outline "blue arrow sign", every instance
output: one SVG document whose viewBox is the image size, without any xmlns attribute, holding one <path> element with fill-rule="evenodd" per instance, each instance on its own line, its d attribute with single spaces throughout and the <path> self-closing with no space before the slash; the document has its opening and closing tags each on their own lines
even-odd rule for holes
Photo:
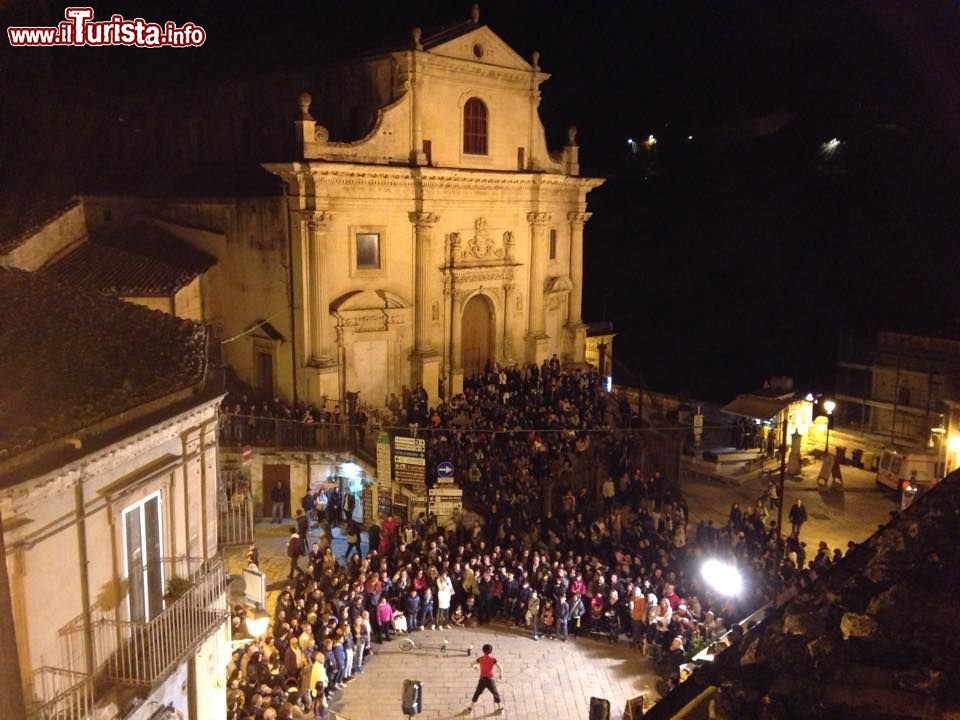
<svg viewBox="0 0 960 720">
<path fill-rule="evenodd" d="M 439 463 L 437 467 L 437 471 L 438 477 L 452 477 L 454 474 L 454 467 L 452 463 L 448 461 L 444 461 Z"/>
</svg>

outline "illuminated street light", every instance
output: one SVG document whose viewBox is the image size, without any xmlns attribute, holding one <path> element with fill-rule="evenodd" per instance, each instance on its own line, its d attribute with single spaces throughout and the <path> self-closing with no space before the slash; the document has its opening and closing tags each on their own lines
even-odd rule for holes
<svg viewBox="0 0 960 720">
<path fill-rule="evenodd" d="M 828 399 L 823 402 L 823 406 L 828 416 L 825 447 L 825 454 L 829 454 L 829 436 L 830 424 L 833 412 L 836 407 L 836 403 L 832 399 Z"/>
<path fill-rule="evenodd" d="M 644 142 L 645 146 L 649 149 L 657 144 L 657 138 L 651 133 Z"/>
<path fill-rule="evenodd" d="M 715 559 L 709 559 L 701 566 L 701 576 L 711 589 L 722 595 L 730 597 L 739 595 L 743 589 L 743 581 L 739 570 L 734 566 Z"/>
<path fill-rule="evenodd" d="M 839 147 L 842 141 L 835 137 L 821 144 L 821 153 L 826 157 L 832 157 Z"/>
<path fill-rule="evenodd" d="M 250 636 L 254 638 L 260 638 L 266 633 L 270 620 L 270 614 L 258 606 L 250 611 L 246 619 L 246 629 Z"/>
</svg>

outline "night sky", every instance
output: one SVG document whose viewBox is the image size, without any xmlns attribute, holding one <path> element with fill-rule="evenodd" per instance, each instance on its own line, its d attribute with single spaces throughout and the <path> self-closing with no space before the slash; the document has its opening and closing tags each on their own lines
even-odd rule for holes
<svg viewBox="0 0 960 720">
<path fill-rule="evenodd" d="M 960 123 L 960 8 L 956 2 L 714 0 L 635 0 L 631 2 L 514 2 L 481 2 L 481 19 L 525 57 L 539 49 L 542 69 L 554 75 L 543 87 L 542 115 L 552 147 L 562 146 L 567 124 L 578 125 L 582 173 L 610 178 L 589 197 L 594 216 L 585 233 L 585 320 L 612 319 L 619 334 L 614 344 L 617 360 L 643 376 L 651 387 L 721 401 L 759 386 L 769 374 L 791 374 L 805 389 L 830 389 L 841 333 L 867 332 L 880 327 L 957 330 L 960 208 L 957 178 Z M 470 2 L 334 3 L 314 1 L 273 3 L 96 3 L 97 20 L 116 12 L 156 20 L 192 21 L 207 28 L 207 45 L 193 50 L 83 49 L 49 52 L 1 49 L 3 187 L 52 194 L 70 189 L 69 173 L 57 172 L 63 149 L 42 147 L 42 128 L 108 93 L 345 56 L 391 37 L 408 37 L 411 26 L 435 27 L 467 18 Z M 63 3 L 11 2 L 1 17 L 3 24 L 53 24 L 62 18 Z M 658 139 L 654 150 L 628 153 L 628 138 L 640 141 L 652 134 Z M 822 148 L 833 137 L 841 142 L 831 154 Z"/>
</svg>

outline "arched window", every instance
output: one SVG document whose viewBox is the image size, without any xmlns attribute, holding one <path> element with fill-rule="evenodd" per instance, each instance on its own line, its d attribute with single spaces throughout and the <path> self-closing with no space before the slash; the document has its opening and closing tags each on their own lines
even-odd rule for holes
<svg viewBox="0 0 960 720">
<path fill-rule="evenodd" d="M 488 131 L 487 118 L 487 108 L 481 99 L 473 97 L 469 99 L 464 107 L 463 142 L 463 152 L 469 154 L 486 155 L 488 151 L 487 135 Z"/>
</svg>

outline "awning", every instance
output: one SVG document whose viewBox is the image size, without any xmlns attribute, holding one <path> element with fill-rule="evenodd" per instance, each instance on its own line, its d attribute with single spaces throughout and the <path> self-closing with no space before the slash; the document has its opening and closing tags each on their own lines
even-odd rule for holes
<svg viewBox="0 0 960 720">
<path fill-rule="evenodd" d="M 793 402 L 794 398 L 767 398 L 749 394 L 738 396 L 735 400 L 721 408 L 722 412 L 745 417 L 767 420 L 776 416 Z"/>
</svg>

